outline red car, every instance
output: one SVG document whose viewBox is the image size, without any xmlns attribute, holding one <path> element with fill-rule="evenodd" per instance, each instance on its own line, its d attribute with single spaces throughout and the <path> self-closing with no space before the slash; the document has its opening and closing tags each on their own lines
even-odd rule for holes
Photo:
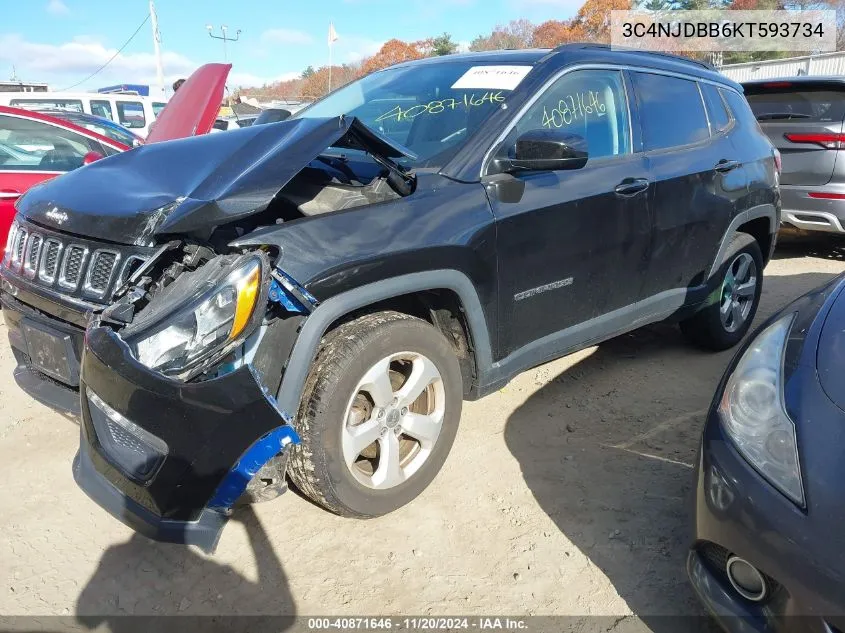
<svg viewBox="0 0 845 633">
<path fill-rule="evenodd" d="M 15 201 L 31 187 L 103 157 L 131 149 L 129 146 L 68 121 L 45 114 L 11 107 L 0 106 L 0 245 L 6 246 L 10 224 L 15 216 Z M 199 69 L 184 83 L 159 115 L 146 139 L 146 144 L 207 133 L 213 127 L 231 64 L 207 64 Z"/>
<path fill-rule="evenodd" d="M 15 214 L 14 202 L 32 186 L 83 165 L 87 161 L 127 150 L 131 147 L 66 121 L 48 115 L 11 107 L 0 106 L 0 244 L 6 244 L 8 230 Z"/>
</svg>

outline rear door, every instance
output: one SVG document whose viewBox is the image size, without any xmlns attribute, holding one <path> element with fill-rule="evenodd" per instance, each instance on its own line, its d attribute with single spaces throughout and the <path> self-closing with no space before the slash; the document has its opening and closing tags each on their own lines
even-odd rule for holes
<svg viewBox="0 0 845 633">
<path fill-rule="evenodd" d="M 781 185 L 815 186 L 827 184 L 832 178 L 837 160 L 843 160 L 838 149 L 845 146 L 843 123 L 845 119 L 845 82 L 827 81 L 775 81 L 748 84 L 744 85 L 746 97 L 762 129 L 781 153 L 782 159 Z"/>
<path fill-rule="evenodd" d="M 654 215 L 654 237 L 650 264 L 643 296 L 648 297 L 664 292 L 698 287 L 704 283 L 715 252 L 734 212 L 735 201 L 745 193 L 746 181 L 730 137 L 730 121 L 726 126 L 724 106 L 715 94 L 713 101 L 722 108 L 719 122 L 714 118 L 712 136 L 703 94 L 696 80 L 653 72 L 631 71 L 642 126 L 643 144 L 653 182 L 651 205 Z"/>
</svg>

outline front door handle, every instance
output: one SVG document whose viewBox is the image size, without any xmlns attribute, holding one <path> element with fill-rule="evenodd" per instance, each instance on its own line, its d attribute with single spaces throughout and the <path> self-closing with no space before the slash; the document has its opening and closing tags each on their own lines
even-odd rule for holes
<svg viewBox="0 0 845 633">
<path fill-rule="evenodd" d="M 722 173 L 725 173 L 733 170 L 737 168 L 741 165 L 738 161 L 733 160 L 721 159 L 714 167 L 715 171 Z"/>
<path fill-rule="evenodd" d="M 646 190 L 649 186 L 649 181 L 644 178 L 626 178 L 615 187 L 615 193 L 620 196 L 630 197 Z"/>
<path fill-rule="evenodd" d="M 21 196 L 21 194 L 19 191 L 11 189 L 0 189 L 0 199 L 15 199 Z"/>
</svg>

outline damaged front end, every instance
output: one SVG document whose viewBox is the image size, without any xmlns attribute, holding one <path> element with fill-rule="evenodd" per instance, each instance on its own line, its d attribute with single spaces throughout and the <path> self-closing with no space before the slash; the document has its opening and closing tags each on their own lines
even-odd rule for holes
<svg viewBox="0 0 845 633">
<path fill-rule="evenodd" d="M 73 468 L 79 487 L 114 516 L 146 536 L 163 541 L 197 545 L 212 552 L 223 526 L 237 503 L 267 500 L 282 493 L 289 445 L 299 442 L 288 412 L 280 411 L 272 394 L 278 389 L 283 363 L 305 316 L 314 306 L 306 292 L 272 266 L 269 254 L 261 250 L 219 256 L 206 248 L 175 241 L 164 246 L 129 278 L 108 307 L 93 316 L 86 333 L 81 375 L 82 443 Z"/>
<path fill-rule="evenodd" d="M 214 548 L 222 526 L 237 503 L 269 499 L 283 491 L 288 447 L 299 440 L 290 422 L 296 411 L 281 411 L 274 400 L 302 324 L 319 302 L 280 268 L 284 259 L 308 254 L 284 253 L 276 241 L 259 241 L 295 222 L 312 222 L 320 215 L 397 200 L 415 192 L 415 177 L 391 159 L 410 154 L 352 118 L 303 119 L 225 133 L 145 146 L 94 164 L 32 190 L 20 202 L 14 266 L 41 256 L 31 243 L 57 243 L 53 276 L 2 271 L 21 299 L 29 289 L 50 294 L 56 304 L 82 298 L 86 326 L 77 381 L 64 381 L 64 386 L 79 390 L 83 439 L 73 470 L 80 487 L 115 516 L 151 538 Z M 62 317 L 50 308 L 40 315 L 52 334 Z M 102 278 L 102 290 L 97 297 L 85 295 L 90 282 Z M 72 263 L 77 286 L 61 285 Z M 111 254 L 105 271 L 102 253 Z M 357 157 L 350 161 L 338 148 Z"/>
</svg>

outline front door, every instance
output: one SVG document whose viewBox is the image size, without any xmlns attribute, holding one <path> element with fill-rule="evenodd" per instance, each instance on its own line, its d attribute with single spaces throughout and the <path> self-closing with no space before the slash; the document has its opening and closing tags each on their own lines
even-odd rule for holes
<svg viewBox="0 0 845 633">
<path fill-rule="evenodd" d="M 499 357 L 505 356 L 530 343 L 634 303 L 640 298 L 643 275 L 647 269 L 652 225 L 647 201 L 649 190 L 648 170 L 641 154 L 634 153 L 626 86 L 622 71 L 605 69 L 584 69 L 566 73 L 549 86 L 518 121 L 501 146 L 494 150 L 494 157 L 511 155 L 518 135 L 536 128 L 558 128 L 586 139 L 590 158 L 584 168 L 572 170 L 528 172 L 512 176 L 502 175 L 485 178 L 497 225 L 500 316 Z M 518 178 L 516 196 L 513 184 L 505 181 Z"/>
</svg>

